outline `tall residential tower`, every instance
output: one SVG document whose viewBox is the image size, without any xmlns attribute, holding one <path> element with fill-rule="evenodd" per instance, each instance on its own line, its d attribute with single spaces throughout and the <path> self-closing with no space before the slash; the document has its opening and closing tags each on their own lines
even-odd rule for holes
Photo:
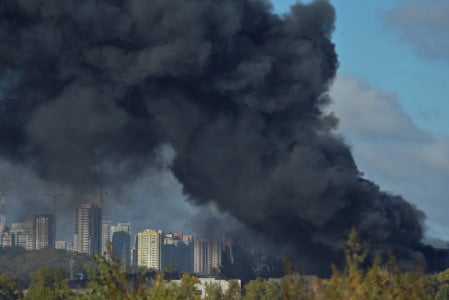
<svg viewBox="0 0 449 300">
<path fill-rule="evenodd" d="M 95 253 L 101 253 L 101 234 L 102 216 L 101 209 L 98 205 L 92 204 L 82 204 L 77 210 L 75 216 L 75 235 L 74 239 L 76 244 L 76 250 L 79 252 L 86 253 L 91 255 Z"/>
<path fill-rule="evenodd" d="M 221 263 L 222 245 L 221 241 L 216 241 L 208 239 L 204 240 L 194 240 L 194 272 L 199 274 L 208 275 L 219 272 L 220 267 Z"/>
<path fill-rule="evenodd" d="M 107 256 L 110 249 L 107 248 L 110 246 L 108 246 L 112 241 L 111 225 L 111 221 L 109 220 L 104 220 L 106 221 L 102 221 L 101 240 L 101 254 Z"/>
<path fill-rule="evenodd" d="M 32 248 L 35 250 L 46 248 L 55 248 L 55 224 L 53 215 L 46 214 L 44 215 L 38 215 L 33 218 L 33 244 Z"/>
<path fill-rule="evenodd" d="M 146 229 L 146 230 L 137 234 L 137 265 L 145 267 L 151 269 L 162 270 L 162 251 L 163 239 L 161 230 Z"/>
</svg>

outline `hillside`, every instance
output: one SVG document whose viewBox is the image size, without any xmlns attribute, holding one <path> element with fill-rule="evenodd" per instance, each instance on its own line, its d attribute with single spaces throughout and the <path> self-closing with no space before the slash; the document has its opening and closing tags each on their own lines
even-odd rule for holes
<svg viewBox="0 0 449 300">
<path fill-rule="evenodd" d="M 70 268 L 70 260 L 73 255 L 74 263 L 74 272 L 78 277 L 81 273 L 85 274 L 87 269 L 94 266 L 94 262 L 92 258 L 87 255 L 65 250 L 51 249 L 50 248 L 41 250 L 27 251 L 20 247 L 0 248 L 0 273 L 9 273 L 14 275 L 24 282 L 29 282 L 30 276 L 31 273 L 42 267 L 55 268 L 61 268 L 67 270 L 67 274 L 69 274 Z"/>
</svg>

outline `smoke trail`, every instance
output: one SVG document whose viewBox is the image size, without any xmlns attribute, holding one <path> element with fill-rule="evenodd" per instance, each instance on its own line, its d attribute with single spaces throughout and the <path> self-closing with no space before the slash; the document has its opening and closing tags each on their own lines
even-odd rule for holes
<svg viewBox="0 0 449 300">
<path fill-rule="evenodd" d="M 367 244 L 375 251 L 394 250 L 406 259 L 415 255 L 412 249 L 418 245 L 422 235 L 423 213 L 400 197 L 381 192 L 377 186 L 361 177 L 348 146 L 332 131 L 337 126 L 337 118 L 322 111 L 330 100 L 326 94 L 339 65 L 331 37 L 335 19 L 334 8 L 326 1 L 316 1 L 307 5 L 298 3 L 284 16 L 274 15 L 270 3 L 260 0 L 125 0 L 40 0 L 30 1 L 4 0 L 0 4 L 0 153 L 4 159 L 29 166 L 44 180 L 67 185 L 81 192 L 103 186 L 126 186 L 154 163 L 161 145 L 171 145 L 176 154 L 171 169 L 183 186 L 185 194 L 197 205 L 214 204 L 250 229 L 290 249 L 302 259 L 306 271 L 328 266 L 327 258 L 342 248 L 349 229 L 356 225 Z"/>
</svg>

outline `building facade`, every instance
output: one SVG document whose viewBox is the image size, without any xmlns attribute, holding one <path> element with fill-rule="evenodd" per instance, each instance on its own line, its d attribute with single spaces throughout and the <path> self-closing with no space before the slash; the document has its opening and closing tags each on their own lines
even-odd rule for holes
<svg viewBox="0 0 449 300">
<path fill-rule="evenodd" d="M 193 249 L 194 251 L 193 237 L 185 235 L 181 233 L 167 233 L 164 238 L 163 253 L 162 261 L 164 270 L 168 268 L 176 272 L 183 273 L 193 273 Z"/>
<path fill-rule="evenodd" d="M 163 239 L 161 230 L 146 229 L 146 230 L 137 234 L 137 266 L 145 267 L 151 269 L 162 270 L 162 251 Z"/>
<path fill-rule="evenodd" d="M 116 232 L 125 232 L 131 235 L 131 223 L 117 223 L 117 225 L 113 226 L 111 226 L 111 236 Z"/>
<path fill-rule="evenodd" d="M 108 246 L 112 241 L 111 223 L 112 222 L 108 220 L 106 221 L 102 221 L 102 224 L 101 229 L 102 227 L 101 234 L 101 254 L 107 256 L 109 252 Z"/>
<path fill-rule="evenodd" d="M 222 244 L 220 241 L 216 241 L 207 239 L 205 240 L 194 240 L 194 273 L 205 275 L 211 275 L 218 274 L 221 264 Z"/>
<path fill-rule="evenodd" d="M 2 247 L 10 247 L 14 246 L 15 242 L 15 235 L 10 233 L 6 231 L 1 233 L 0 232 L 1 240 L 0 242 Z"/>
<path fill-rule="evenodd" d="M 74 239 L 76 243 L 76 250 L 82 253 L 86 253 L 90 255 L 101 252 L 101 234 L 102 216 L 101 209 L 98 205 L 92 204 L 82 204 L 77 210 L 75 216 L 75 235 Z"/>
<path fill-rule="evenodd" d="M 131 260 L 130 262 L 131 257 L 130 252 L 130 236 L 127 232 L 123 231 L 114 232 L 114 233 L 112 237 L 112 254 L 114 258 L 120 261 L 123 268 L 124 269 L 130 266 Z"/>
<path fill-rule="evenodd" d="M 32 250 L 33 248 L 33 221 L 34 220 L 30 219 L 24 222 L 16 223 L 12 223 L 11 225 L 10 232 L 15 235 L 15 246 L 19 246 L 24 248 L 27 250 Z"/>
<path fill-rule="evenodd" d="M 38 215 L 33 218 L 33 249 L 36 250 L 47 248 L 55 248 L 55 220 L 53 215 L 46 214 L 48 215 Z"/>
<path fill-rule="evenodd" d="M 59 240 L 61 241 L 55 241 L 55 247 L 56 249 L 65 250 L 73 251 L 74 249 L 74 244 L 72 240 L 66 241 Z"/>
</svg>

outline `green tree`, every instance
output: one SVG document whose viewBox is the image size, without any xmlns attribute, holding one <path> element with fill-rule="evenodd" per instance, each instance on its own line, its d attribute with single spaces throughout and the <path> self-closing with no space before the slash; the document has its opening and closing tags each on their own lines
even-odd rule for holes
<svg viewBox="0 0 449 300">
<path fill-rule="evenodd" d="M 435 299 L 438 300 L 449 299 L 449 269 L 448 269 L 436 274 L 429 275 L 427 279 L 428 283 L 428 287 L 429 293 L 435 295 Z"/>
<path fill-rule="evenodd" d="M 60 300 L 67 299 L 70 294 L 67 284 L 67 275 L 65 270 L 61 269 L 52 269 L 45 267 L 43 267 L 32 273 L 32 280 L 31 284 L 28 289 L 25 293 L 24 300 Z"/>
<path fill-rule="evenodd" d="M 334 265 L 333 270 L 333 274 L 330 280 L 324 282 L 325 291 L 321 298 L 323 299 L 342 300 L 381 300 L 385 299 L 398 300 L 406 299 L 409 300 L 423 300 L 432 299 L 429 290 L 429 280 L 422 273 L 420 266 L 413 272 L 405 273 L 401 272 L 394 257 L 392 255 L 386 266 L 381 266 L 380 259 L 376 259 L 373 265 L 367 270 L 363 270 L 361 266 L 365 259 L 367 254 L 362 248 L 357 236 L 355 229 L 350 233 L 345 252 L 346 262 L 346 267 L 340 273 Z"/>
<path fill-rule="evenodd" d="M 164 280 L 163 273 L 158 273 L 151 283 L 151 289 L 150 287 L 147 294 L 147 298 L 143 295 L 141 295 L 142 297 L 136 299 L 146 299 L 156 300 L 175 299 L 176 297 L 176 292 L 175 294 L 176 286 L 172 282 L 168 282 Z"/>
<path fill-rule="evenodd" d="M 224 297 L 223 292 L 219 284 L 215 283 L 207 283 L 205 287 L 205 293 L 206 295 L 204 299 L 207 300 L 223 300 Z"/>
<path fill-rule="evenodd" d="M 94 261 L 87 254 L 75 253 L 68 251 L 48 248 L 39 250 L 27 251 L 21 247 L 6 247 L 4 248 L 0 248 L 0 268 L 1 272 L 9 273 L 16 277 L 27 286 L 31 283 L 31 278 L 30 274 L 43 267 L 47 267 L 52 269 L 56 269 L 60 268 L 65 269 L 69 274 L 70 262 L 72 254 L 75 261 L 75 268 L 79 265 L 84 265 L 88 268 L 94 267 Z M 77 270 L 76 273 L 81 272 Z"/>
<path fill-rule="evenodd" d="M 295 273 L 292 264 L 288 258 L 284 260 L 284 271 L 285 275 L 281 281 L 280 286 L 280 290 L 279 294 L 282 294 L 282 299 L 287 300 L 303 300 L 312 298 L 312 293 L 303 282 L 303 280 L 299 273 Z M 277 286 L 275 290 L 270 293 L 274 293 L 277 289 Z"/>
<path fill-rule="evenodd" d="M 229 300 L 240 299 L 241 293 L 241 288 L 239 282 L 236 280 L 231 280 L 230 279 L 228 288 L 224 294 L 223 297 L 224 300 Z"/>
<path fill-rule="evenodd" d="M 267 281 L 261 278 L 257 278 L 257 279 L 249 281 L 244 287 L 245 294 L 242 298 L 244 300 L 273 300 L 282 299 L 282 295 L 280 285 L 278 282 L 272 281 Z"/>
<path fill-rule="evenodd" d="M 109 262 L 104 256 L 96 255 L 95 259 L 97 263 L 97 269 L 90 270 L 88 291 L 83 295 L 79 299 L 115 300 L 147 299 L 148 289 L 143 276 L 137 276 L 137 284 L 136 284 L 128 279 L 128 274 L 122 269 L 120 260 L 113 259 Z"/>
<path fill-rule="evenodd" d="M 200 299 L 199 293 L 197 287 L 195 285 L 200 283 L 199 279 L 192 275 L 185 273 L 182 276 L 181 280 L 181 284 L 176 289 L 176 297 L 173 299 L 182 300 L 191 300 Z"/>
<path fill-rule="evenodd" d="M 14 276 L 8 273 L 4 273 L 0 274 L 0 300 L 13 300 L 18 299 L 23 296 L 22 295 L 22 289 L 17 280 Z"/>
</svg>

